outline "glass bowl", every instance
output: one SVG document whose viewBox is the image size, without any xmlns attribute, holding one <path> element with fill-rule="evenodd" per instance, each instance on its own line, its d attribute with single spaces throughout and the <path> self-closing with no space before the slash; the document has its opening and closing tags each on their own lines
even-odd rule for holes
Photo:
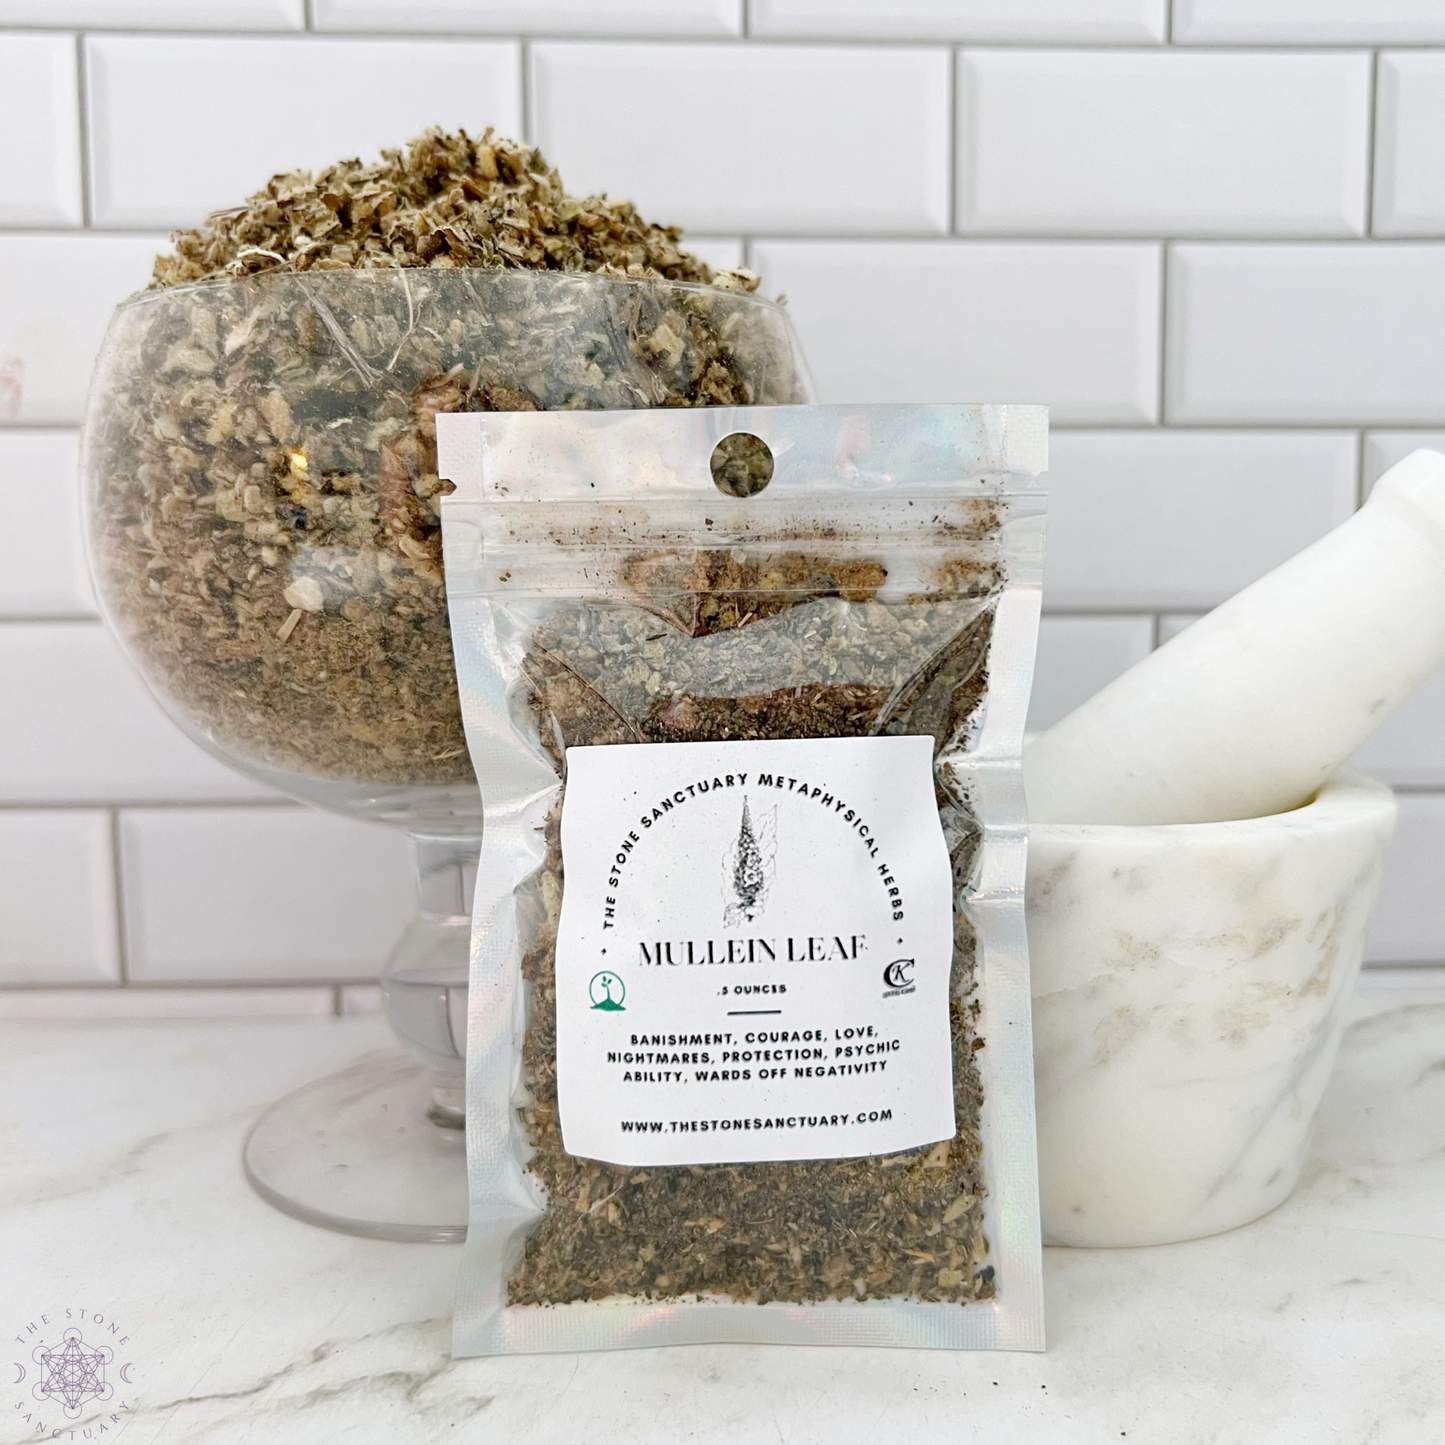
<svg viewBox="0 0 1445 1445">
<path fill-rule="evenodd" d="M 256 781 L 323 808 L 404 828 L 411 837 L 420 907 L 382 972 L 383 995 L 393 1028 L 439 1074 L 433 1094 L 433 1118 L 459 1123 L 471 888 L 483 819 L 464 737 L 450 642 L 441 549 L 442 482 L 436 476 L 436 412 L 796 403 L 811 399 L 810 383 L 786 312 L 738 289 L 593 273 L 398 268 L 265 273 L 142 292 L 117 307 L 99 354 L 87 404 L 81 457 L 88 544 L 101 611 L 167 713 L 201 746 Z"/>
</svg>

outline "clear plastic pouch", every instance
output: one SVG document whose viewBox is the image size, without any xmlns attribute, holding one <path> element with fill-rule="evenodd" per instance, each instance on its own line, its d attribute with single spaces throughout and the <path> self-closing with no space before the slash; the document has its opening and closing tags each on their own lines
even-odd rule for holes
<svg viewBox="0 0 1445 1445">
<path fill-rule="evenodd" d="M 466 736 L 484 797 L 485 827 L 474 914 L 466 1103 L 471 1211 L 453 1338 L 457 1355 L 726 1341 L 975 1348 L 1043 1348 L 1019 755 L 1036 639 L 1043 537 L 1044 408 L 993 406 L 783 407 L 438 416 L 439 472 L 456 485 L 443 507 L 445 566 Z"/>
</svg>

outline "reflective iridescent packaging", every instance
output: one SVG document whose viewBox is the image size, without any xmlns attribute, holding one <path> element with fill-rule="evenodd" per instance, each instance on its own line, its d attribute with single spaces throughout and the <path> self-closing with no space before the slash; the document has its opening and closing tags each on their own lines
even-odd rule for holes
<svg viewBox="0 0 1445 1445">
<path fill-rule="evenodd" d="M 464 721 L 486 813 L 473 923 L 466 1104 L 471 1214 L 453 1332 L 457 1355 L 597 1349 L 709 1341 L 1039 1349 L 1043 1336 L 1024 886 L 1025 832 L 1019 759 L 1037 632 L 1043 545 L 1047 412 L 1032 406 L 763 406 L 738 408 L 437 416 L 440 474 L 456 486 L 443 506 L 445 570 Z"/>
</svg>

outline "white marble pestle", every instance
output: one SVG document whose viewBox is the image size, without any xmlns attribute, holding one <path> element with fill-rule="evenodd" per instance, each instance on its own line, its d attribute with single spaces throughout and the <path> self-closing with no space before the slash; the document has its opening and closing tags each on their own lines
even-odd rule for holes
<svg viewBox="0 0 1445 1445">
<path fill-rule="evenodd" d="M 1366 504 L 1344 524 L 1195 623 L 1030 743 L 1024 751 L 1024 772 L 1031 823 L 1112 824 L 1204 823 L 1261 817 L 1301 806 L 1445 656 L 1445 455 L 1422 448 L 1405 458 L 1379 480 Z"/>
</svg>

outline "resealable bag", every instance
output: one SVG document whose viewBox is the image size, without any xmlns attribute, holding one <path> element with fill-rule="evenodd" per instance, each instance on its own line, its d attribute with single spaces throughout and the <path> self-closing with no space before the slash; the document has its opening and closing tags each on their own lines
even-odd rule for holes
<svg viewBox="0 0 1445 1445">
<path fill-rule="evenodd" d="M 1019 755 L 1038 624 L 1047 425 L 1043 408 L 992 406 L 777 407 L 438 416 L 439 473 L 456 485 L 443 507 L 445 569 L 465 728 L 486 811 L 473 924 L 466 1101 L 471 1213 L 453 1336 L 457 1355 L 722 1341 L 1035 1348 L 1043 1346 L 1024 889 L 1025 837 Z"/>
</svg>

